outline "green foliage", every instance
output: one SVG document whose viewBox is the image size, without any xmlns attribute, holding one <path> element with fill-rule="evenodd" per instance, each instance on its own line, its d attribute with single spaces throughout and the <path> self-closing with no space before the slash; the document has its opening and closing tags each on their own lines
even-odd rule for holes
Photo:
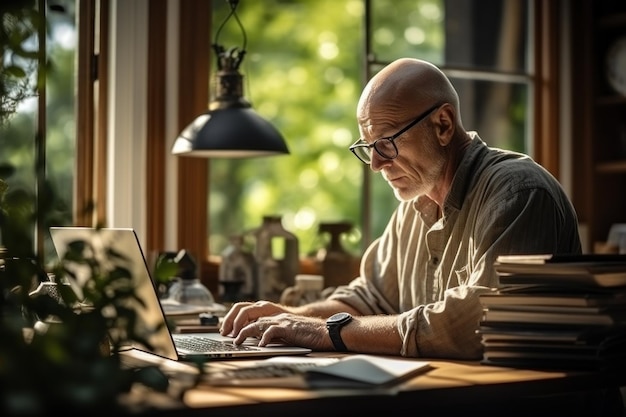
<svg viewBox="0 0 626 417">
<path fill-rule="evenodd" d="M 5 0 L 0 5 L 0 126 L 6 123 L 10 116 L 14 114 L 18 104 L 28 97 L 35 95 L 35 88 L 28 76 L 37 63 L 38 51 L 35 38 L 42 19 L 35 7 L 35 0 Z"/>
<path fill-rule="evenodd" d="M 97 251 L 86 242 L 80 241 L 73 242 L 65 257 L 49 268 L 57 284 L 52 291 L 40 291 L 49 283 L 47 274 L 37 260 L 32 238 L 36 213 L 34 196 L 22 190 L 9 190 L 0 178 L 0 234 L 4 247 L 0 259 L 0 281 L 1 289 L 0 308 L 0 383 L 3 387 L 0 396 L 0 414 L 5 415 L 44 415 L 71 410 L 79 412 L 110 412 L 123 413 L 128 411 L 119 399 L 138 383 L 157 392 L 167 392 L 169 388 L 166 376 L 156 367 L 123 367 L 120 354 L 122 348 L 134 342 L 149 346 L 149 336 L 159 328 L 145 328 L 145 323 L 139 323 L 135 307 L 144 304 L 137 296 L 125 255 L 106 248 L 106 267 L 96 255 Z M 86 281 L 79 280 L 75 272 L 77 266 L 88 272 Z M 78 297 L 72 286 L 79 288 L 82 296 Z"/>
<path fill-rule="evenodd" d="M 37 203 L 47 206 L 37 211 L 55 219 L 54 225 L 70 224 L 72 217 L 73 181 L 75 160 L 74 147 L 75 130 L 74 109 L 74 58 L 75 50 L 59 40 L 59 34 L 73 32 L 62 29 L 74 26 L 74 0 L 57 0 L 47 3 L 46 22 L 41 21 L 37 8 L 37 2 L 33 0 L 0 2 L 1 28 L 0 35 L 3 39 L 12 38 L 13 42 L 0 42 L 0 91 L 8 91 L 7 95 L 1 94 L 3 100 L 15 97 L 15 104 L 21 102 L 18 109 L 6 101 L 0 102 L 0 111 L 6 118 L 0 117 L 0 134 L 1 140 L 0 167 L 10 167 L 11 172 L 0 170 L 0 177 L 13 189 L 25 193 L 49 193 Z M 45 87 L 47 104 L 45 111 L 46 123 L 45 142 L 37 129 L 38 123 L 36 119 L 38 111 L 34 107 L 38 91 Z M 37 146 L 45 145 L 46 160 L 45 173 L 49 181 L 46 190 L 37 190 Z M 46 25 L 44 33 L 46 45 L 45 65 L 40 68 L 37 54 L 39 22 Z M 2 63 L 20 67 L 26 76 L 18 79 L 5 70 Z M 50 257 L 54 254 L 47 239 L 45 257 Z M 16 82 L 24 83 L 21 95 L 14 87 Z"/>
<path fill-rule="evenodd" d="M 155 261 L 155 265 L 153 273 L 153 278 L 157 283 L 166 285 L 170 283 L 173 277 L 177 276 L 179 270 L 179 266 L 175 259 L 167 254 L 160 254 Z"/>
<path fill-rule="evenodd" d="M 245 94 L 257 112 L 275 125 L 285 137 L 290 150 L 290 155 L 246 160 L 211 160 L 211 191 L 209 198 L 211 221 L 210 249 L 214 253 L 220 253 L 227 244 L 229 235 L 245 232 L 259 226 L 264 215 L 282 215 L 284 227 L 298 236 L 302 255 L 312 254 L 324 244 L 318 233 L 319 223 L 351 221 L 355 227 L 349 250 L 360 252 L 359 222 L 361 207 L 360 200 L 363 168 L 347 149 L 358 135 L 355 119 L 355 110 L 362 83 L 362 32 L 363 2 L 359 0 L 268 0 L 264 1 L 241 1 L 237 11 L 248 35 L 247 55 L 242 66 Z M 218 41 L 226 46 L 241 46 L 242 38 L 238 27 L 232 19 L 223 28 Z M 216 1 L 213 19 L 215 30 L 226 16 L 228 8 L 225 1 Z M 329 13 L 337 17 L 330 20 Z"/>
</svg>

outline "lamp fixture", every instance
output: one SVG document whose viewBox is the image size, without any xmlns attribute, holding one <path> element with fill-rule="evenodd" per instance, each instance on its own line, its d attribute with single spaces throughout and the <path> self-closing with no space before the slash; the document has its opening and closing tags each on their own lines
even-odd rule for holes
<svg viewBox="0 0 626 417">
<path fill-rule="evenodd" d="M 246 53 L 247 36 L 235 10 L 240 0 L 226 0 L 230 7 L 230 12 L 219 28 L 212 46 L 217 56 L 217 78 L 215 98 L 210 102 L 208 111 L 200 115 L 181 132 L 173 145 L 172 153 L 176 155 L 224 158 L 243 158 L 276 155 L 289 153 L 285 140 L 277 129 L 253 110 L 250 102 L 243 97 L 243 77 L 238 70 Z M 242 48 L 234 47 L 227 50 L 218 43 L 220 33 L 225 24 L 233 16 L 240 28 L 243 36 L 243 44 Z"/>
</svg>

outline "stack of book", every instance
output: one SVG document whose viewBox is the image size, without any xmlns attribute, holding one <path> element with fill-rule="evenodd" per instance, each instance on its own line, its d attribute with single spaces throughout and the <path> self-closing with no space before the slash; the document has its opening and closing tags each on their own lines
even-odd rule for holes
<svg viewBox="0 0 626 417">
<path fill-rule="evenodd" d="M 484 349 L 483 363 L 488 364 L 515 367 L 550 369 L 603 369 L 626 365 L 626 255 L 582 255 L 574 256 L 540 255 L 510 256 L 499 256 L 494 266 L 500 278 L 500 287 L 479 297 L 483 308 L 483 316 L 478 329 Z"/>
</svg>

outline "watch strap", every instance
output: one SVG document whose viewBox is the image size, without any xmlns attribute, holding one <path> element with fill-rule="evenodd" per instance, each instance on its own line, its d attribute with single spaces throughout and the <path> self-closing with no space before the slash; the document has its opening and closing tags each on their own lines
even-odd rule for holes
<svg viewBox="0 0 626 417">
<path fill-rule="evenodd" d="M 346 313 L 338 313 L 340 314 L 331 317 L 327 323 L 327 329 L 332 343 L 336 351 L 341 352 L 348 352 L 348 349 L 342 339 L 340 333 L 342 328 L 350 322 L 352 321 L 352 316 Z M 343 315 L 339 321 L 332 320 L 339 315 Z"/>
<path fill-rule="evenodd" d="M 348 350 L 340 335 L 341 328 L 344 327 L 341 325 L 336 325 L 332 326 L 328 326 L 328 330 L 330 338 L 336 351 L 341 352 L 347 352 Z"/>
</svg>

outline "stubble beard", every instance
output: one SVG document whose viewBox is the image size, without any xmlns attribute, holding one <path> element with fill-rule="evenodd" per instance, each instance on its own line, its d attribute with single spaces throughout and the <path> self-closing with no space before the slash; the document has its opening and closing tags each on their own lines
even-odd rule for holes
<svg viewBox="0 0 626 417">
<path fill-rule="evenodd" d="M 445 148 L 438 145 L 431 145 L 424 149 L 434 157 L 427 170 L 422 172 L 421 181 L 412 185 L 410 188 L 403 190 L 392 186 L 396 199 L 402 202 L 410 201 L 422 195 L 428 195 L 437 185 L 439 181 L 443 178 L 447 159 Z"/>
</svg>

